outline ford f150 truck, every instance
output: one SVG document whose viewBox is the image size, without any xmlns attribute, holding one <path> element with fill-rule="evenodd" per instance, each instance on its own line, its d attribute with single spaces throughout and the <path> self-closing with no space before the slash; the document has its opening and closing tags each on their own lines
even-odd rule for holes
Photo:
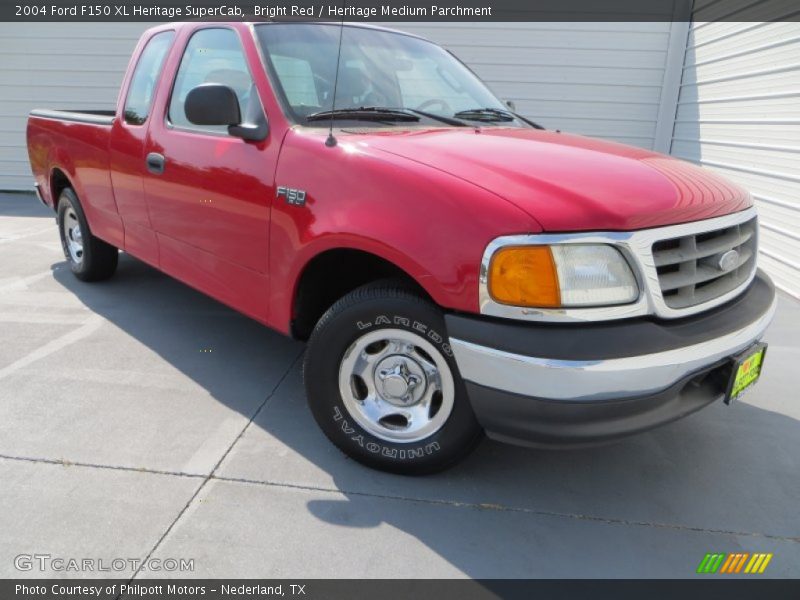
<svg viewBox="0 0 800 600">
<path fill-rule="evenodd" d="M 113 275 L 120 249 L 274 329 L 307 342 L 303 377 L 312 414 L 331 442 L 353 458 L 375 468 L 411 474 L 441 470 L 465 456 L 483 436 L 535 446 L 579 446 L 601 442 L 670 422 L 718 400 L 735 400 L 759 378 L 767 345 L 759 342 L 776 309 L 773 284 L 757 267 L 757 214 L 749 192 L 707 170 L 646 150 L 543 129 L 498 100 L 464 64 L 438 45 L 413 35 L 365 25 L 267 22 L 167 24 L 146 31 L 136 48 L 113 112 L 32 111 L 27 132 L 30 159 L 40 199 L 54 209 L 67 262 L 77 278 L 93 282 Z"/>
</svg>

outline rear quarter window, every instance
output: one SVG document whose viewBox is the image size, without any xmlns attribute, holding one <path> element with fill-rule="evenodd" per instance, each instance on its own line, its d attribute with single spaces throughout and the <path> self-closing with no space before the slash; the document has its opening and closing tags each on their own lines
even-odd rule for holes
<svg viewBox="0 0 800 600">
<path fill-rule="evenodd" d="M 141 125 L 145 123 L 150 112 L 155 91 L 165 59 L 172 44 L 174 37 L 174 31 L 166 31 L 154 35 L 148 42 L 141 54 L 133 73 L 124 108 L 124 119 L 126 123 L 133 125 Z"/>
</svg>

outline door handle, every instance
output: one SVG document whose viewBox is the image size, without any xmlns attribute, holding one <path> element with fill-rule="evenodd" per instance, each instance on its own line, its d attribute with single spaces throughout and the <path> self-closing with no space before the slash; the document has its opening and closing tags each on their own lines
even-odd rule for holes
<svg viewBox="0 0 800 600">
<path fill-rule="evenodd" d="M 165 167 L 165 158 L 163 155 L 156 153 L 149 153 L 146 158 L 146 163 L 148 171 L 155 174 L 163 174 Z"/>
</svg>

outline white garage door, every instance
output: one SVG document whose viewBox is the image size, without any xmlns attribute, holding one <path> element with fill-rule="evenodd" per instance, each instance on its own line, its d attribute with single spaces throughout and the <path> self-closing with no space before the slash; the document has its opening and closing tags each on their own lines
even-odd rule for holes
<svg viewBox="0 0 800 600">
<path fill-rule="evenodd" d="M 662 92 L 665 77 L 671 27 L 669 23 L 457 23 L 453 24 L 409 23 L 394 25 L 443 43 L 475 70 L 502 98 L 514 100 L 519 111 L 548 127 L 603 137 L 648 148 L 656 147 L 658 114 L 664 111 Z M 1 23 L 0 32 L 0 189 L 30 189 L 31 183 L 24 138 L 26 114 L 33 108 L 112 108 L 130 54 L 141 32 L 151 24 L 95 23 L 91 24 Z"/>
<path fill-rule="evenodd" d="M 761 217 L 759 264 L 771 274 L 779 287 L 800 298 L 800 23 L 702 23 L 703 9 L 698 9 L 689 37 L 671 153 L 714 169 L 747 187 L 756 199 Z"/>
<path fill-rule="evenodd" d="M 641 23 L 559 23 L 532 22 L 528 23 L 403 23 L 401 28 L 441 43 L 469 65 L 501 98 L 514 101 L 519 112 L 549 128 L 595 136 L 652 149 L 658 147 L 656 140 L 659 111 L 665 103 L 667 125 L 671 127 L 674 105 L 669 106 L 664 88 L 672 30 L 683 30 L 680 24 L 673 26 L 667 22 Z M 683 52 L 685 34 L 672 37 L 673 51 Z M 668 151 L 668 138 L 661 150 Z"/>
<path fill-rule="evenodd" d="M 142 31 L 150 25 L 143 23 L 124 24 L 80 23 L 67 24 L 51 23 L 5 23 L 0 23 L 0 189 L 31 190 L 32 182 L 25 145 L 25 129 L 27 114 L 32 108 L 85 109 L 114 109 L 119 86 L 131 54 Z"/>
</svg>

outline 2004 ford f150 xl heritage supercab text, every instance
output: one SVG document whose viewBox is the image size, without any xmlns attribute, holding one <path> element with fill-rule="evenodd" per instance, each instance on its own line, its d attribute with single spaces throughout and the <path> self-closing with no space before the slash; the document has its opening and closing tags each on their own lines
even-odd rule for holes
<svg viewBox="0 0 800 600">
<path fill-rule="evenodd" d="M 32 111 L 28 126 L 29 154 L 40 199 L 55 209 L 66 258 L 76 277 L 88 281 L 112 276 L 120 249 L 275 329 L 307 341 L 303 376 L 313 416 L 331 441 L 350 456 L 372 467 L 403 473 L 435 472 L 465 456 L 486 432 L 497 439 L 539 446 L 572 446 L 595 443 L 670 422 L 719 399 L 734 400 L 759 377 L 766 347 L 760 340 L 775 311 L 774 285 L 756 266 L 757 216 L 749 193 L 711 172 L 646 150 L 545 130 L 508 109 L 457 59 L 437 45 L 417 37 L 367 25 L 286 23 L 170 23 L 144 33 L 124 78 L 115 112 Z"/>
</svg>

